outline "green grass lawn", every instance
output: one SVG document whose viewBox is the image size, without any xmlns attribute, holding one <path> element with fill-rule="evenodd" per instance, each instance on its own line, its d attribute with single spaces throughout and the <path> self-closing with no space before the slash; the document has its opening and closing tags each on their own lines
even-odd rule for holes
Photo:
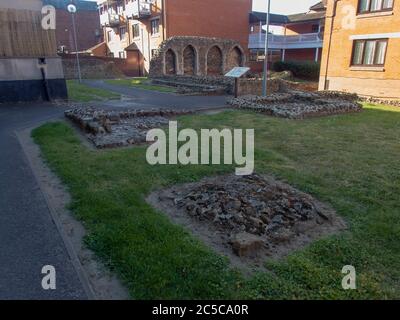
<svg viewBox="0 0 400 320">
<path fill-rule="evenodd" d="M 110 80 L 106 80 L 107 83 L 115 85 L 119 85 L 132 87 L 146 90 L 162 92 L 170 93 L 174 93 L 176 92 L 176 88 L 166 86 L 158 85 L 152 85 L 150 81 L 145 77 L 140 77 L 142 78 L 122 79 Z"/>
<path fill-rule="evenodd" d="M 120 95 L 107 90 L 93 88 L 82 83 L 80 85 L 79 82 L 75 80 L 67 80 L 67 88 L 68 92 L 69 100 L 75 102 L 87 102 L 94 101 L 107 100 L 120 99 Z"/>
<path fill-rule="evenodd" d="M 114 150 L 93 151 L 83 146 L 71 127 L 61 122 L 47 124 L 33 131 L 34 140 L 41 146 L 44 157 L 68 187 L 73 199 L 70 206 L 74 213 L 84 224 L 88 232 L 86 243 L 112 270 L 118 273 L 130 291 L 132 298 L 142 299 L 167 298 L 187 299 L 216 298 L 277 299 L 321 299 L 400 298 L 400 108 L 368 105 L 363 113 L 297 121 L 275 118 L 248 112 L 233 111 L 212 115 L 195 115 L 179 117 L 180 126 L 194 128 L 256 128 L 256 171 L 271 174 L 332 205 L 348 224 L 348 231 L 320 240 L 282 260 L 267 263 L 268 272 L 259 272 L 249 277 L 236 270 L 232 270 L 227 260 L 213 252 L 181 227 L 173 224 L 161 213 L 157 212 L 145 202 L 145 197 L 156 188 L 198 180 L 205 176 L 233 172 L 233 168 L 225 166 L 149 166 L 145 159 L 145 147 Z M 357 290 L 346 291 L 341 288 L 342 268 L 346 265 L 353 265 L 357 272 Z"/>
</svg>

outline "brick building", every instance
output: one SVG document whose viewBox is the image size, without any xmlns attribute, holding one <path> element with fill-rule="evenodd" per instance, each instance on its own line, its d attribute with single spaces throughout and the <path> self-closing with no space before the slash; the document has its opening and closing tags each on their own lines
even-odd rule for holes
<svg viewBox="0 0 400 320">
<path fill-rule="evenodd" d="M 270 26 L 281 27 L 282 31 L 281 34 L 269 34 L 269 47 L 270 48 L 269 57 L 270 61 L 275 61 L 279 60 L 286 61 L 320 61 L 321 57 L 327 0 L 324 0 L 311 7 L 308 12 L 290 15 L 270 14 Z M 264 46 L 266 33 L 264 25 L 266 24 L 266 13 L 260 12 L 251 12 L 249 21 L 250 27 L 249 45 L 250 53 L 250 61 L 255 62 L 264 60 Z"/>
<path fill-rule="evenodd" d="M 43 0 L 44 5 L 53 5 L 56 9 L 56 34 L 57 48 L 59 52 L 70 52 L 75 51 L 71 15 L 67 10 L 68 4 L 73 3 L 77 8 L 76 18 L 77 40 L 78 51 L 84 51 L 102 42 L 103 40 L 103 34 L 100 26 L 99 15 L 96 2 L 92 1 L 78 0 Z"/>
<path fill-rule="evenodd" d="M 65 99 L 67 95 L 66 85 L 61 60 L 56 51 L 55 30 L 44 30 L 41 23 L 43 17 L 41 11 L 43 4 L 41 0 L 0 0 L 0 102 L 29 101 L 59 99 Z"/>
<path fill-rule="evenodd" d="M 252 7 L 252 0 L 165 0 L 98 0 L 101 24 L 103 28 L 105 40 L 104 44 L 91 50 L 94 55 L 108 55 L 116 57 L 127 58 L 131 65 L 138 68 L 138 74 L 146 74 L 149 70 L 150 62 L 162 42 L 172 37 L 183 36 L 213 37 L 238 41 L 244 49 L 248 47 L 248 15 Z"/>
<path fill-rule="evenodd" d="M 329 0 L 328 3 L 323 55 L 322 60 L 319 89 L 344 91 L 357 93 L 361 95 L 389 99 L 400 99 L 400 33 L 398 29 L 400 25 L 400 1 L 392 0 L 343 0 L 339 1 Z"/>
</svg>

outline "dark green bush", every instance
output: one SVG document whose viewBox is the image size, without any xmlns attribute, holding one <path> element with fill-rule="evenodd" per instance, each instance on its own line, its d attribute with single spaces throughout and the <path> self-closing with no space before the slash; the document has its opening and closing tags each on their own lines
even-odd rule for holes
<svg viewBox="0 0 400 320">
<path fill-rule="evenodd" d="M 283 62 L 279 61 L 274 63 L 273 67 L 274 71 L 278 72 L 287 71 L 291 71 L 295 77 L 306 80 L 315 80 L 315 81 L 319 79 L 320 68 L 320 64 L 316 62 L 309 62 L 287 61 Z"/>
</svg>

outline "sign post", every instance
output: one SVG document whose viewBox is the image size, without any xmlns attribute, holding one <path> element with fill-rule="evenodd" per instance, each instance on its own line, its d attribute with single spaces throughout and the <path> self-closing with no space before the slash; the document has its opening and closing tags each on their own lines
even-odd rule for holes
<svg viewBox="0 0 400 320">
<path fill-rule="evenodd" d="M 251 68 L 245 67 L 236 67 L 234 68 L 226 74 L 225 75 L 226 77 L 230 77 L 235 79 L 235 82 L 234 95 L 236 99 L 238 97 L 239 85 L 239 78 L 240 78 L 246 74 L 250 69 Z"/>
</svg>

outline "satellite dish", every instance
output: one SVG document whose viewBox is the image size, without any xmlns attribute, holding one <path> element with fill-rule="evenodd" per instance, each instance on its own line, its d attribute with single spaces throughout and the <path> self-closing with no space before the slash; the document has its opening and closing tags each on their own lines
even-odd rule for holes
<svg viewBox="0 0 400 320">
<path fill-rule="evenodd" d="M 70 3 L 67 7 L 68 12 L 71 13 L 76 13 L 77 9 L 75 5 L 71 4 Z"/>
</svg>

